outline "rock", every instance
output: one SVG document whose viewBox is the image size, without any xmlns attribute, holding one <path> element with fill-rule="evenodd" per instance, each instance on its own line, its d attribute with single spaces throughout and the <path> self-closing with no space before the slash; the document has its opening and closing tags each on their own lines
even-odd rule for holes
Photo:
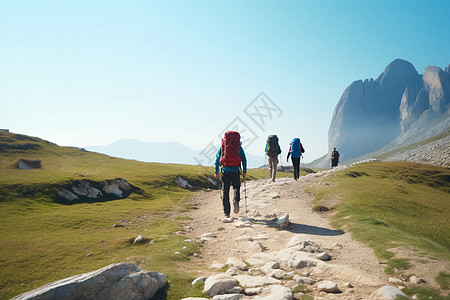
<svg viewBox="0 0 450 300">
<path fill-rule="evenodd" d="M 140 235 L 136 237 L 133 243 L 133 244 L 144 243 L 148 240 L 144 237 L 145 236 Z"/>
<path fill-rule="evenodd" d="M 262 287 L 257 287 L 255 288 L 249 288 L 245 289 L 244 294 L 248 296 L 252 296 L 257 295 L 261 293 L 262 293 L 263 289 Z"/>
<path fill-rule="evenodd" d="M 222 293 L 222 292 L 237 286 L 238 282 L 234 277 L 224 274 L 218 274 L 210 276 L 206 279 L 204 288 L 203 292 L 208 294 L 210 297 L 214 297 L 214 296 Z"/>
<path fill-rule="evenodd" d="M 248 269 L 248 265 L 246 264 L 241 260 L 235 257 L 229 257 L 226 264 L 230 266 L 231 267 L 235 267 L 243 271 L 247 271 Z"/>
<path fill-rule="evenodd" d="M 104 299 L 119 300 L 123 299 L 144 300 L 151 299 L 158 291 L 166 285 L 166 279 L 164 275 L 160 273 L 141 270 L 137 265 L 129 263 L 120 263 L 110 265 L 95 271 L 74 276 L 51 283 L 31 291 L 12 298 L 15 300 L 38 300 L 63 299 L 67 300 L 84 299 Z"/>
<path fill-rule="evenodd" d="M 273 278 L 281 280 L 285 278 L 286 276 L 287 278 L 287 274 L 286 271 L 285 271 L 281 269 L 276 269 L 278 270 L 274 270 L 268 274 L 268 276 Z"/>
<path fill-rule="evenodd" d="M 384 286 L 376 291 L 371 295 L 371 299 L 376 300 L 397 300 L 401 298 L 409 299 L 408 298 L 401 290 L 392 286 Z"/>
<path fill-rule="evenodd" d="M 318 290 L 329 293 L 337 293 L 341 292 L 338 287 L 338 286 L 335 282 L 329 281 L 321 281 L 323 282 L 319 282 L 317 286 Z"/>
<path fill-rule="evenodd" d="M 300 251 L 294 248 L 286 248 L 279 251 L 276 255 L 275 260 L 279 262 L 281 267 L 286 270 L 293 270 L 308 267 L 312 267 L 323 263 L 322 261 L 314 258 L 311 258 L 306 252 Z"/>
<path fill-rule="evenodd" d="M 231 223 L 235 220 L 234 219 L 233 217 L 227 217 L 223 219 L 222 222 L 225 223 Z"/>
<path fill-rule="evenodd" d="M 234 225 L 235 227 L 240 228 L 252 227 L 252 223 L 249 221 L 244 221 L 246 222 L 241 221 L 237 221 Z"/>
<path fill-rule="evenodd" d="M 234 277 L 244 289 L 249 288 L 259 287 L 267 285 L 277 284 L 281 284 L 281 281 L 267 276 L 258 276 L 240 275 L 236 275 L 238 276 L 234 276 Z"/>
<path fill-rule="evenodd" d="M 271 262 L 267 262 L 261 269 L 266 275 L 270 274 L 273 270 L 278 269 L 280 268 L 280 264 L 278 262 L 272 261 Z"/>
<path fill-rule="evenodd" d="M 308 277 L 304 277 L 297 275 L 295 275 L 293 279 L 298 283 L 296 284 L 312 285 L 316 283 L 317 282 L 313 279 Z"/>
<path fill-rule="evenodd" d="M 290 222 L 289 221 L 289 214 L 287 214 L 283 216 L 276 219 L 275 223 L 277 227 L 281 228 L 279 229 L 284 229 L 288 228 Z"/>
<path fill-rule="evenodd" d="M 224 268 L 225 268 L 225 264 L 220 263 L 216 261 L 214 261 L 209 268 L 210 269 L 215 269 L 220 270 Z"/>
<path fill-rule="evenodd" d="M 201 277 L 199 277 L 195 279 L 192 283 L 192 286 L 198 283 L 204 283 L 206 281 L 207 277 L 203 276 Z"/>
<path fill-rule="evenodd" d="M 212 300 L 239 300 L 243 298 L 245 296 L 241 294 L 227 294 L 225 295 L 217 295 L 212 298 Z"/>
<path fill-rule="evenodd" d="M 274 285 L 269 288 L 270 293 L 269 295 L 259 299 L 264 300 L 290 300 L 294 299 L 294 296 L 290 288 L 288 287 L 283 286 L 279 285 Z"/>
<path fill-rule="evenodd" d="M 254 251 L 257 252 L 264 252 L 266 249 L 261 242 L 252 242 L 249 247 L 249 249 Z"/>
<path fill-rule="evenodd" d="M 402 280 L 395 278 L 389 278 L 388 281 L 390 283 L 398 284 L 402 284 L 403 282 Z"/>
<path fill-rule="evenodd" d="M 412 276 L 409 278 L 409 282 L 414 283 L 412 284 L 417 284 L 426 283 L 426 281 L 421 277 L 416 276 Z"/>
<path fill-rule="evenodd" d="M 193 297 L 190 297 L 181 299 L 182 300 L 209 300 L 209 298 L 203 298 Z"/>
<path fill-rule="evenodd" d="M 62 189 L 58 191 L 58 196 L 59 196 L 67 201 L 71 202 L 77 200 L 79 200 L 78 196 L 77 196 L 73 193 L 72 192 L 65 189 Z"/>
<path fill-rule="evenodd" d="M 331 256 L 328 253 L 324 252 L 322 253 L 318 253 L 320 254 L 315 255 L 315 259 L 316 258 L 323 261 L 329 261 L 331 260 Z"/>
<path fill-rule="evenodd" d="M 233 276 L 238 275 L 240 271 L 240 269 L 236 267 L 231 267 L 224 273 L 231 276 Z"/>
<path fill-rule="evenodd" d="M 188 181 L 178 176 L 177 177 L 177 181 L 180 186 L 185 189 L 192 189 L 192 187 L 188 182 Z"/>
</svg>

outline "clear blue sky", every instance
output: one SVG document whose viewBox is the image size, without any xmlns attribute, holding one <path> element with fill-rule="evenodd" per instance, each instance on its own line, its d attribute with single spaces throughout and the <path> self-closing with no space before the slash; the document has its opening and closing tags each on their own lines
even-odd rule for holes
<svg viewBox="0 0 450 300">
<path fill-rule="evenodd" d="M 210 1 L 90 1 L 10 1 L 0 0 L 0 128 L 7 128 L 14 132 L 40 137 L 61 145 L 78 146 L 105 145 L 122 138 L 130 138 L 145 141 L 175 141 L 197 150 L 205 148 L 210 142 L 219 143 L 218 135 L 237 117 L 246 123 L 257 137 L 245 150 L 262 156 L 266 136 L 272 133 L 279 134 L 281 147 L 285 155 L 290 139 L 300 137 L 306 149 L 305 160 L 310 161 L 327 153 L 327 136 L 333 110 L 345 88 L 355 80 L 377 77 L 392 60 L 401 58 L 411 62 L 420 74 L 428 64 L 444 68 L 450 63 L 450 1 L 379 0 L 375 1 L 274 1 L 262 0 Z M 263 91 L 281 110 L 270 119 L 266 118 L 263 128 L 259 127 L 243 111 Z"/>
</svg>

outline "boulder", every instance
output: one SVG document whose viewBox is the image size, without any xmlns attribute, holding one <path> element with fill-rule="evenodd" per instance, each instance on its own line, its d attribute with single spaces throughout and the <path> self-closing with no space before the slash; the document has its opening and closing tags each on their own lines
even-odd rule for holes
<svg viewBox="0 0 450 300">
<path fill-rule="evenodd" d="M 407 295 L 405 294 L 399 289 L 392 286 L 385 286 L 379 289 L 371 295 L 371 299 L 376 300 L 396 300 L 401 299 L 403 298 L 408 299 Z"/>
<path fill-rule="evenodd" d="M 166 279 L 164 275 L 160 273 L 141 270 L 137 265 L 129 263 L 120 263 L 110 265 L 98 270 L 74 276 L 51 283 L 20 295 L 13 298 L 15 300 L 49 300 L 58 299 L 73 300 L 80 299 L 93 300 L 100 299 L 119 300 L 123 299 L 138 300 L 146 300 L 150 299 L 162 288 L 166 285 Z"/>
<path fill-rule="evenodd" d="M 217 274 L 211 276 L 206 279 L 204 288 L 203 292 L 208 294 L 210 297 L 214 297 L 215 295 L 222 294 L 226 291 L 233 288 L 238 285 L 238 281 L 233 277 L 225 274 Z"/>
</svg>

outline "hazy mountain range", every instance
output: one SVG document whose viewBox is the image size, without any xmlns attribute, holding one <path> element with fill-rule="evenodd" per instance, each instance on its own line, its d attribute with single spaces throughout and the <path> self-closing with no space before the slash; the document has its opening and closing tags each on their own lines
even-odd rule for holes
<svg viewBox="0 0 450 300">
<path fill-rule="evenodd" d="M 105 146 L 90 146 L 84 147 L 85 150 L 106 154 L 110 156 L 136 160 L 146 162 L 175 163 L 197 165 L 211 166 L 214 164 L 215 152 L 213 157 L 203 155 L 201 150 L 194 150 L 180 143 L 174 142 L 146 142 L 130 139 L 122 139 Z M 265 160 L 264 156 L 257 156 L 247 153 L 248 168 L 257 168 L 265 164 Z"/>
<path fill-rule="evenodd" d="M 392 149 L 426 139 L 449 130 L 450 126 L 450 65 L 446 67 L 445 71 L 438 67 L 432 66 L 426 67 L 422 75 L 418 73 L 412 64 L 404 60 L 396 59 L 387 66 L 382 74 L 376 79 L 357 80 L 350 84 L 343 93 L 336 106 L 333 114 L 328 134 L 328 154 L 335 146 L 341 154 L 341 162 L 352 161 L 382 148 L 386 150 Z M 321 160 L 316 161 L 316 166 L 323 167 L 329 166 L 329 155 L 325 155 Z"/>
</svg>

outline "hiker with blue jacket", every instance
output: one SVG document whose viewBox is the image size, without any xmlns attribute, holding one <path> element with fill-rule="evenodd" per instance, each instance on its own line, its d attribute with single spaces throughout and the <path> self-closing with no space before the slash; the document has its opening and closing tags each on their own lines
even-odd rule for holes
<svg viewBox="0 0 450 300">
<path fill-rule="evenodd" d="M 241 182 L 240 179 L 240 168 L 242 164 L 242 173 L 243 177 L 246 177 L 247 167 L 247 162 L 245 153 L 241 145 L 239 132 L 234 131 L 226 132 L 222 141 L 221 146 L 217 153 L 215 163 L 215 177 L 219 178 L 219 171 L 221 171 L 222 177 L 222 188 L 223 194 L 222 201 L 224 214 L 226 218 L 229 218 L 231 209 L 229 195 L 230 186 L 233 186 L 234 195 L 233 200 L 233 210 L 235 214 L 239 213 L 240 191 Z"/>
<path fill-rule="evenodd" d="M 290 144 L 290 146 L 287 157 L 287 163 L 289 160 L 290 155 L 291 157 L 294 169 L 294 178 L 296 181 L 299 177 L 300 165 L 300 160 L 302 155 L 305 151 L 301 143 L 299 138 L 294 138 Z"/>
</svg>

